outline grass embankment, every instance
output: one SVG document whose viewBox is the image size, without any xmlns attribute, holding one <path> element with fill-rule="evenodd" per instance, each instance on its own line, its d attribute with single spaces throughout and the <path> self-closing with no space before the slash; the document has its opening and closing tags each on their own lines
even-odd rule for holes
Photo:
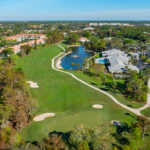
<svg viewBox="0 0 150 150">
<path fill-rule="evenodd" d="M 31 89 L 31 93 L 34 98 L 38 100 L 38 107 L 35 113 L 37 115 L 42 113 L 51 112 L 56 113 L 56 117 L 48 118 L 44 121 L 40 122 L 31 122 L 27 127 L 20 131 L 20 136 L 26 140 L 38 140 L 43 137 L 48 135 L 48 132 L 56 130 L 59 131 L 67 131 L 73 128 L 78 125 L 83 124 L 88 127 L 95 128 L 98 124 L 105 123 L 110 123 L 111 120 L 116 120 L 125 121 L 129 122 L 134 120 L 134 115 L 121 107 L 114 103 L 111 99 L 104 95 L 88 87 L 77 81 L 70 76 L 66 74 L 56 71 L 51 68 L 51 64 L 52 58 L 60 53 L 61 49 L 55 45 L 51 45 L 51 46 L 43 48 L 37 50 L 33 50 L 30 56 L 26 56 L 17 60 L 17 66 L 22 68 L 26 76 L 27 80 L 34 81 L 32 82 L 37 82 L 40 87 L 37 89 Z M 94 104 L 99 104 L 104 105 L 104 109 L 100 110 L 96 110 L 90 106 Z M 129 113 L 131 114 L 131 116 L 126 114 Z"/>
</svg>

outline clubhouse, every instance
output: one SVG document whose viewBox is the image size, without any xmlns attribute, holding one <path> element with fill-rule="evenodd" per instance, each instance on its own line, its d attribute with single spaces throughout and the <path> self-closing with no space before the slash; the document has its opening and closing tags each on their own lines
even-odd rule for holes
<svg viewBox="0 0 150 150">
<path fill-rule="evenodd" d="M 135 66 L 133 66 L 130 62 L 131 58 L 124 52 L 118 49 L 110 49 L 112 50 L 108 50 L 101 53 L 102 57 L 100 58 L 95 58 L 95 63 L 105 64 L 105 62 L 109 62 L 108 68 L 109 72 L 114 73 L 125 73 L 127 69 L 128 68 L 132 70 L 134 70 L 138 72 L 139 72 L 139 69 Z"/>
</svg>

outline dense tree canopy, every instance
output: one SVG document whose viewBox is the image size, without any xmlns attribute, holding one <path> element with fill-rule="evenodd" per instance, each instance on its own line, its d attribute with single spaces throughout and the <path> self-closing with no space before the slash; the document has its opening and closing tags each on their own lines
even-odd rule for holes
<svg viewBox="0 0 150 150">
<path fill-rule="evenodd" d="M 75 33 L 70 33 L 67 38 L 67 43 L 70 44 L 74 44 L 78 43 L 79 39 L 79 35 Z"/>
<path fill-rule="evenodd" d="M 26 82 L 25 77 L 23 73 L 20 69 L 15 69 L 13 65 L 8 61 L 4 59 L 3 65 L 1 62 L 0 73 L 0 148 L 5 148 L 13 143 L 13 141 L 12 137 L 14 132 L 22 128 L 31 120 L 33 113 L 33 102 L 29 92 L 28 86 Z"/>
<path fill-rule="evenodd" d="M 97 37 L 93 36 L 90 40 L 90 42 L 85 42 L 84 47 L 85 45 L 85 48 L 92 51 L 99 52 L 105 50 L 105 42 Z"/>
<path fill-rule="evenodd" d="M 146 80 L 144 78 L 139 76 L 137 73 L 138 72 L 130 71 L 129 70 L 129 75 L 126 79 L 126 83 L 125 81 L 126 87 L 125 89 L 126 95 L 128 98 L 129 99 L 135 101 L 143 102 L 146 101 L 147 97 L 148 89 L 147 82 L 143 82 Z"/>
</svg>

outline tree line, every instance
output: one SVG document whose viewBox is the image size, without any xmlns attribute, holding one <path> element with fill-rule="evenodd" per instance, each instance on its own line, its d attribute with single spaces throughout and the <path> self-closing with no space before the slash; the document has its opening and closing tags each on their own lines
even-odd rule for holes
<svg viewBox="0 0 150 150">
<path fill-rule="evenodd" d="M 39 141 L 29 142 L 30 141 L 27 142 L 23 140 L 19 143 L 10 149 L 11 150 L 24 150 L 28 149 L 37 150 L 137 150 L 141 149 L 144 150 L 148 150 L 150 147 L 150 145 L 148 141 L 150 130 L 150 121 L 144 117 L 136 117 L 136 122 L 132 122 L 131 124 L 126 123 L 126 122 L 121 123 L 121 124 L 122 125 L 116 126 L 109 124 L 104 124 L 98 125 L 95 129 L 91 129 L 86 127 L 82 125 L 76 127 L 72 130 L 67 132 L 58 132 L 56 131 L 50 132 L 48 137 L 46 137 Z"/>
<path fill-rule="evenodd" d="M 14 135 L 21 129 L 27 125 L 32 118 L 34 109 L 33 104 L 33 100 L 30 94 L 28 84 L 26 83 L 26 79 L 24 74 L 21 69 L 15 68 L 15 63 L 7 58 L 6 58 L 0 62 L 0 149 L 2 149 L 10 147 L 15 141 Z"/>
</svg>

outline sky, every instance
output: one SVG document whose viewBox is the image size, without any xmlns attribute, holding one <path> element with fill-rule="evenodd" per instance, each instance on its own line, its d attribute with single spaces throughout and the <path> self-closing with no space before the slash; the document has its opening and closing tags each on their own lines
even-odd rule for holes
<svg viewBox="0 0 150 150">
<path fill-rule="evenodd" d="M 14 20 L 18 21 L 35 20 L 150 20 L 150 0 L 0 0 L 0 21 L 10 21 Z"/>
</svg>

